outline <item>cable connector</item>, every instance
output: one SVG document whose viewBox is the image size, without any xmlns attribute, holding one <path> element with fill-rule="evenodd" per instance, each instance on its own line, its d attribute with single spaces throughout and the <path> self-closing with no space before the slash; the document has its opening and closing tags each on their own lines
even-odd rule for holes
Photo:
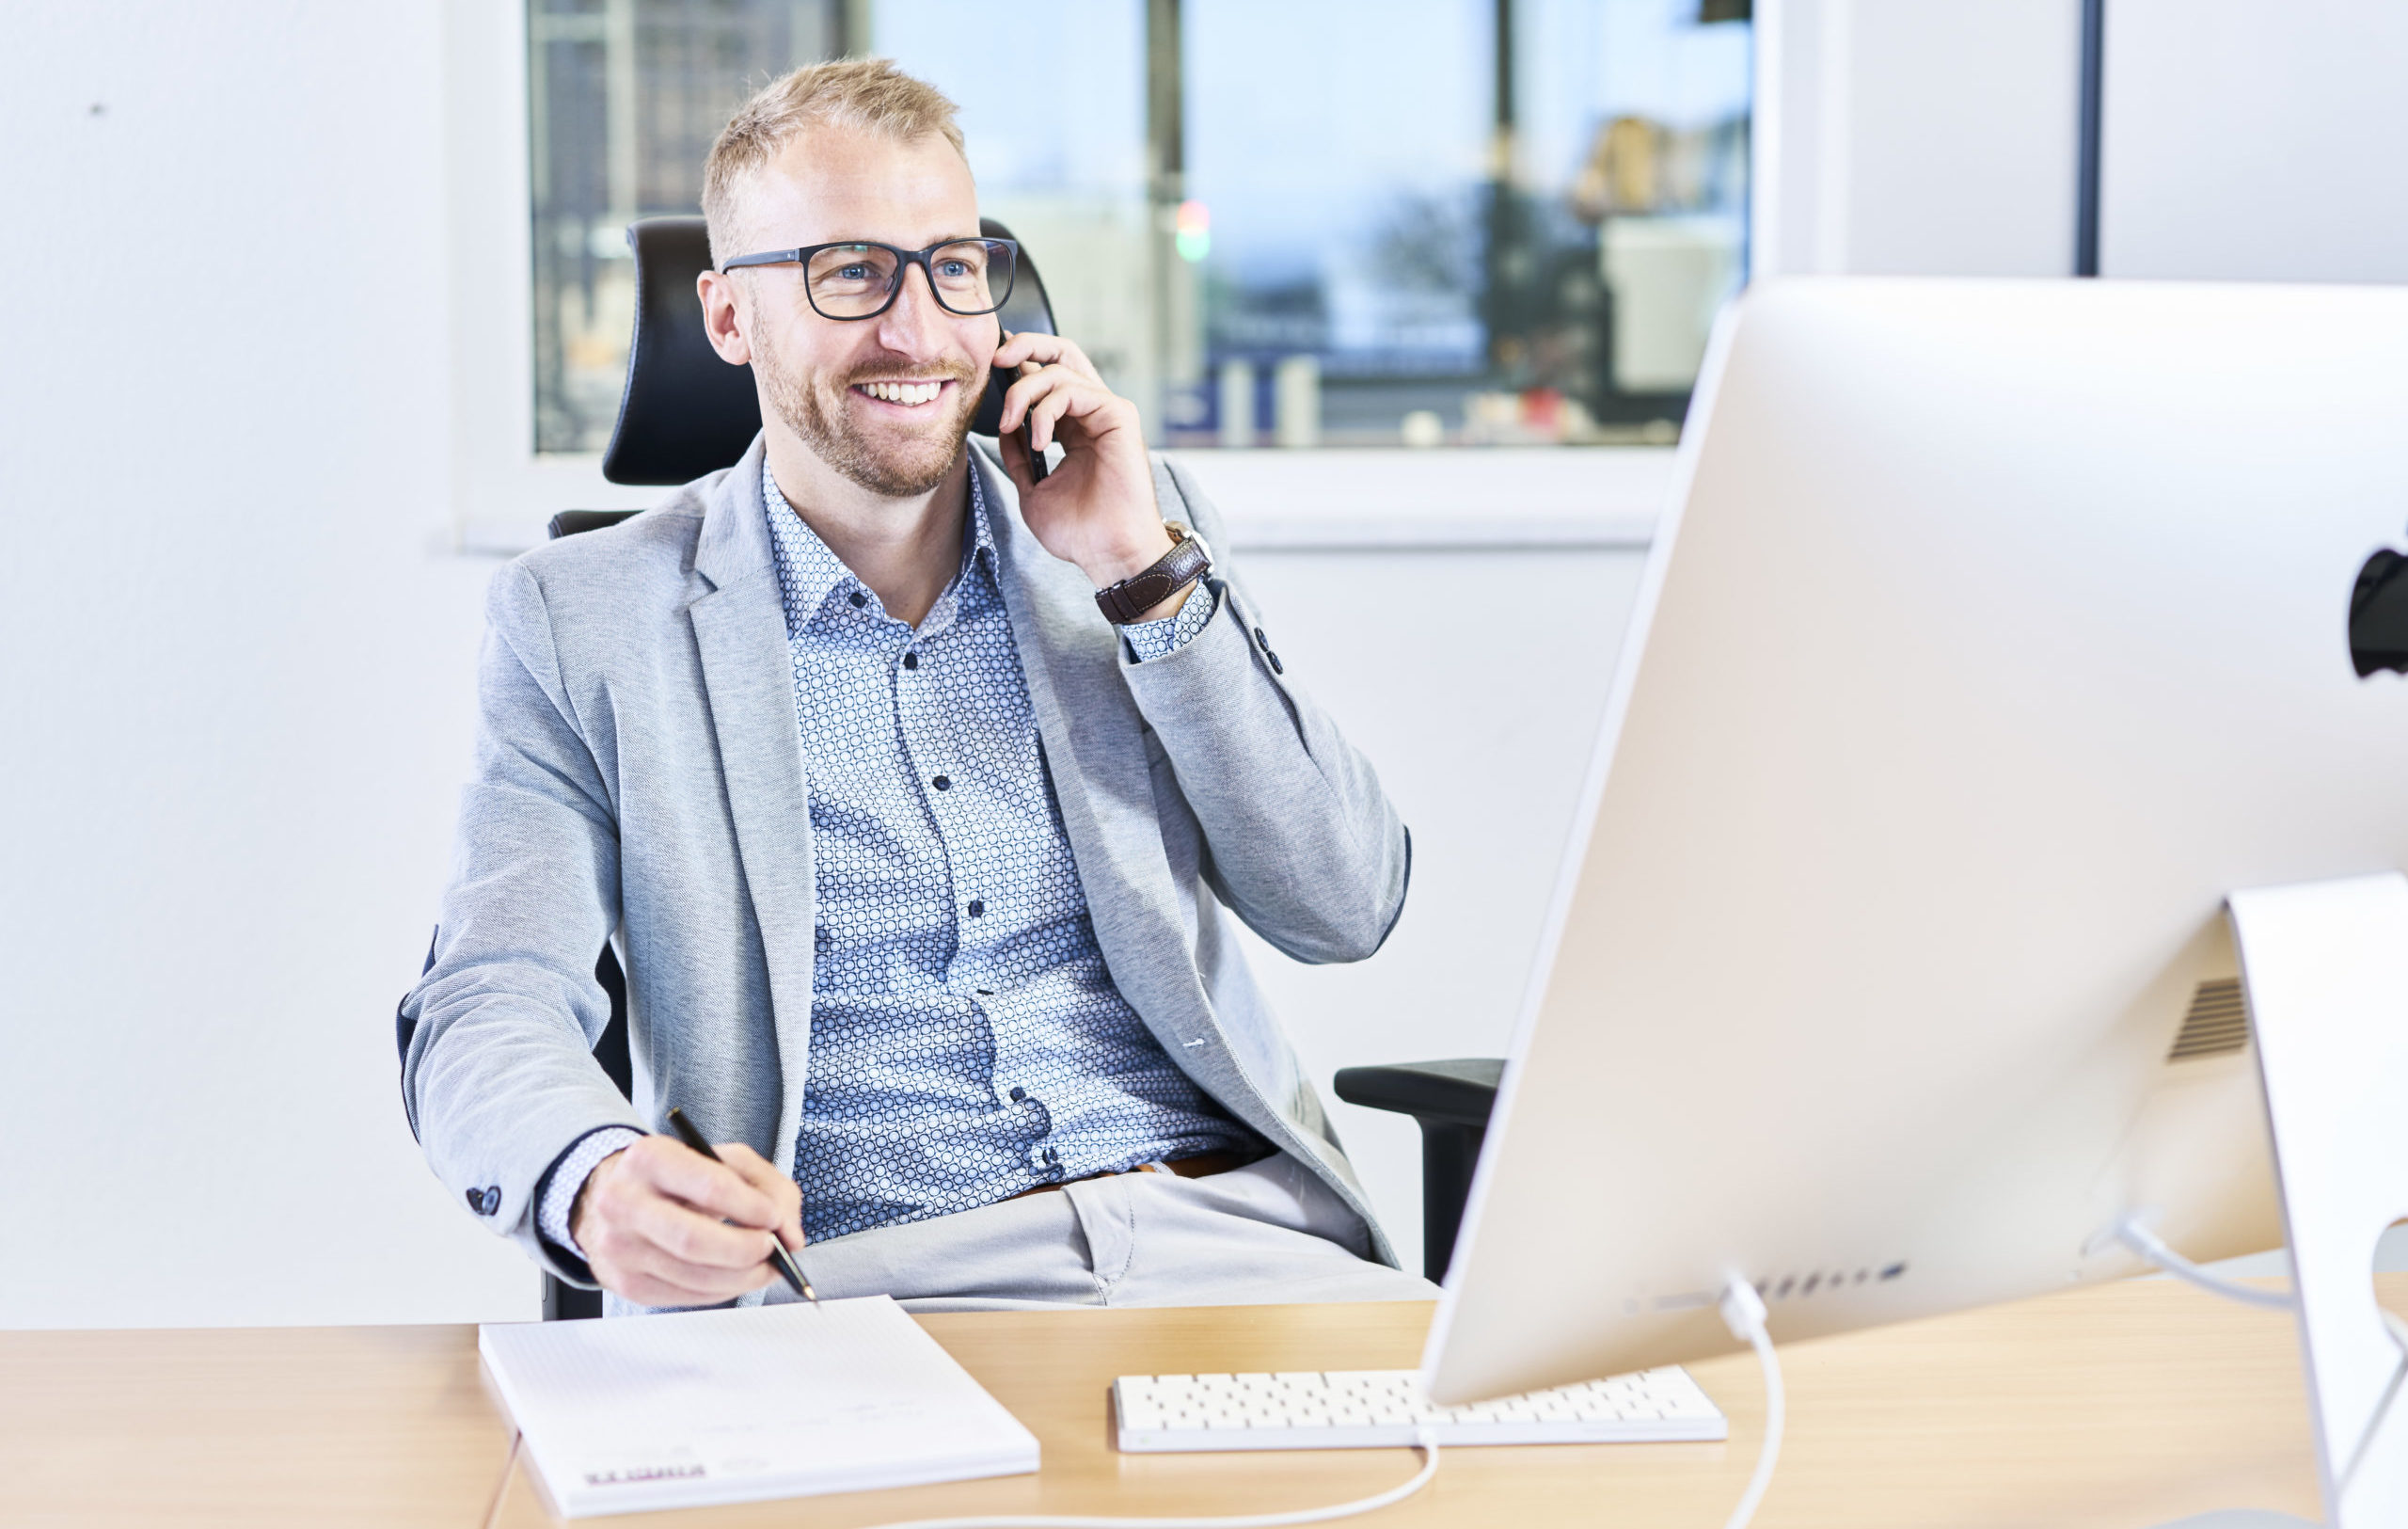
<svg viewBox="0 0 2408 1529">
<path fill-rule="evenodd" d="M 2205 1291 L 2240 1303 L 2275 1310 L 2294 1310 L 2297 1301 L 2291 1292 L 2242 1284 L 2208 1270 L 2175 1250 L 2146 1225 L 2140 1213 L 2126 1213 L 2095 1239 L 2088 1250 L 2095 1252 L 2110 1245 L 2119 1245 L 2159 1269 Z"/>
<path fill-rule="evenodd" d="M 1746 1280 L 1734 1277 L 1727 1285 L 1718 1303 L 1718 1311 L 1735 1339 L 1751 1344 L 1764 1333 L 1768 1312 L 1760 1294 Z"/>
<path fill-rule="evenodd" d="M 1757 1464 L 1747 1489 L 1726 1523 L 1726 1529 L 1747 1529 L 1772 1478 L 1776 1467 L 1785 1424 L 1785 1395 L 1777 1354 L 1766 1329 L 1767 1309 L 1759 1292 L 1741 1276 L 1732 1276 L 1718 1303 L 1718 1311 L 1734 1337 L 1749 1344 L 1758 1357 L 1766 1392 L 1765 1432 Z"/>
</svg>

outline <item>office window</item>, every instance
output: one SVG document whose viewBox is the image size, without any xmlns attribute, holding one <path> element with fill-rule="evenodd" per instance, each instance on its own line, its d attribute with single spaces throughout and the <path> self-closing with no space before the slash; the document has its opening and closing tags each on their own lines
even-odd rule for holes
<svg viewBox="0 0 2408 1529">
<path fill-rule="evenodd" d="M 1026 0 L 1006 8 L 958 0 L 529 0 L 537 451 L 597 452 L 608 438 L 624 372 L 633 284 L 622 231 L 634 216 L 697 210 L 702 162 L 721 123 L 749 91 L 795 63 L 849 53 L 891 56 L 958 101 L 985 213 L 1012 226 L 1045 276 L 1061 321 L 1166 444 L 1415 444 L 1670 439 L 1685 405 L 1713 313 L 1745 272 L 1750 52 L 1747 0 L 1361 0 L 1298 7 L 1290 0 Z"/>
</svg>

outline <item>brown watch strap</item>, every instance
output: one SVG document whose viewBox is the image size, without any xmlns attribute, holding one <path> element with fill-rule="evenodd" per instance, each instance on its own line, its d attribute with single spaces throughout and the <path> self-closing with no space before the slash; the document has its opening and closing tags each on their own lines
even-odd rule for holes
<svg viewBox="0 0 2408 1529">
<path fill-rule="evenodd" d="M 1096 591 L 1096 601 L 1105 615 L 1117 625 L 1135 625 L 1143 613 L 1209 570 L 1212 563 L 1206 544 L 1180 522 L 1168 521 L 1164 525 L 1174 538 L 1174 546 L 1161 560 L 1136 574 Z"/>
</svg>

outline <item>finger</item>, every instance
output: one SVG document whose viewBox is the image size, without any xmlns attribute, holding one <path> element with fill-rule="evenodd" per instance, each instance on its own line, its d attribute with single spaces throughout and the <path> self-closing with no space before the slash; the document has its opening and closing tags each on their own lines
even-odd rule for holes
<svg viewBox="0 0 2408 1529">
<path fill-rule="evenodd" d="M 597 1282 L 628 1298 L 649 1305 L 703 1305 L 721 1301 L 767 1281 L 770 1273 L 767 1266 L 737 1269 L 691 1265 L 623 1227 L 607 1228 L 584 1250 Z"/>
<path fill-rule="evenodd" d="M 1110 394 L 1099 385 L 1067 369 L 1050 365 L 1013 383 L 1006 391 L 1002 428 L 1016 429 L 1041 400 L 1060 393 L 1073 400 L 1072 413 L 1086 414 Z M 1050 437 L 1033 442 L 1039 449 L 1050 443 Z"/>
<path fill-rule="evenodd" d="M 1055 441 L 1087 438 L 1098 424 L 1108 424 L 1109 413 L 1119 402 L 1107 389 L 1077 377 L 1049 393 L 1031 407 L 1032 442 L 1040 450 Z"/>
<path fill-rule="evenodd" d="M 1067 415 L 1072 412 L 1076 399 L 1074 394 L 1067 390 L 1046 395 L 1031 410 L 1030 440 L 1036 450 L 1044 450 L 1055 440 L 1059 422 Z"/>
<path fill-rule="evenodd" d="M 642 1181 L 660 1193 L 683 1202 L 696 1209 L 746 1227 L 766 1228 L 776 1223 L 775 1206 L 770 1200 L 723 1163 L 716 1162 L 669 1139 L 657 1137 L 647 1139 L 660 1144 L 636 1163 Z"/>
<path fill-rule="evenodd" d="M 745 1143 L 722 1143 L 717 1148 L 725 1163 L 753 1187 L 767 1195 L 777 1208 L 778 1218 L 772 1228 L 788 1247 L 803 1246 L 800 1223 L 800 1191 L 793 1178 L 781 1172 Z"/>
<path fill-rule="evenodd" d="M 1023 331 L 1010 336 L 996 353 L 993 364 L 1000 366 L 1017 366 L 1024 361 L 1034 361 L 1041 365 L 1060 364 L 1092 381 L 1101 382 L 1101 375 L 1082 348 L 1073 342 L 1059 336 Z"/>
<path fill-rule="evenodd" d="M 1000 446 L 1005 469 L 1023 502 L 1037 486 L 1031 467 L 1030 454 L 1025 449 L 1019 431 L 1005 425 L 1000 432 Z"/>
<path fill-rule="evenodd" d="M 623 1261 L 641 1274 L 694 1293 L 706 1301 L 724 1300 L 767 1284 L 777 1277 L 774 1267 L 766 1260 L 733 1267 L 681 1258 L 671 1250 L 649 1244 L 634 1250 Z"/>
<path fill-rule="evenodd" d="M 763 1262 L 770 1256 L 771 1239 L 767 1229 L 734 1226 L 669 1199 L 656 1196 L 643 1201 L 618 1223 L 621 1229 L 694 1266 L 746 1268 Z"/>
<path fill-rule="evenodd" d="M 1066 374 L 1029 363 L 1020 367 L 1020 377 L 1006 388 L 999 421 L 999 428 L 1006 434 L 1018 429 L 1025 422 L 1027 410 L 1036 398 L 1066 380 Z"/>
<path fill-rule="evenodd" d="M 597 1267 L 597 1275 L 607 1286 L 646 1305 L 708 1306 L 733 1299 L 764 1283 L 770 1275 L 767 1268 L 750 1272 L 701 1269 L 684 1266 L 655 1249 L 621 1261 L 606 1274 Z"/>
</svg>

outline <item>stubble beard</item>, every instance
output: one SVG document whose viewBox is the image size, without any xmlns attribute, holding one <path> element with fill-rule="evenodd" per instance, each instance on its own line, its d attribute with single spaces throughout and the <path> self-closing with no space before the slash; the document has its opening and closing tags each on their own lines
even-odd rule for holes
<svg viewBox="0 0 2408 1529">
<path fill-rule="evenodd" d="M 895 367 L 861 367 L 841 376 L 804 377 L 788 369 L 775 354 L 760 348 L 752 358 L 777 415 L 821 461 L 856 485 L 880 497 L 901 499 L 926 494 L 940 486 L 958 460 L 974 417 L 979 396 L 959 371 L 941 368 L 907 379 L 956 381 L 951 419 L 913 438 L 876 444 L 856 429 L 846 406 L 851 385 L 858 380 L 899 380 Z"/>
</svg>

